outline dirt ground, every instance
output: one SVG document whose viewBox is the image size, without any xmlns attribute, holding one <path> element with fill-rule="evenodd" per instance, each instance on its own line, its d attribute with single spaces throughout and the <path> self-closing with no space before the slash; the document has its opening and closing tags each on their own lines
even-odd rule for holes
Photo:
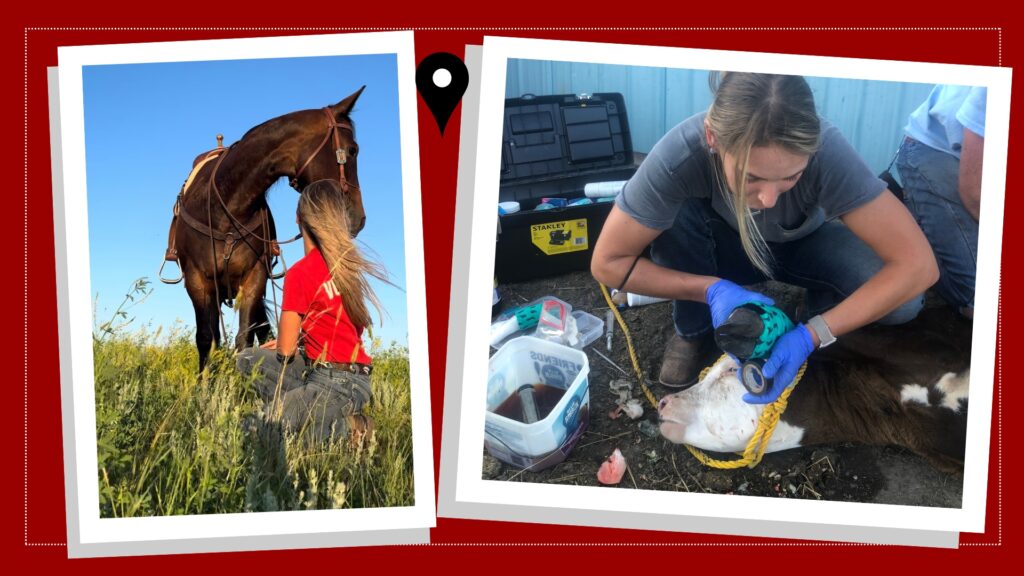
<svg viewBox="0 0 1024 576">
<path fill-rule="evenodd" d="M 600 485 L 595 476 L 602 462 L 618 447 L 628 463 L 628 471 L 617 488 L 698 492 L 960 508 L 962 497 L 962 476 L 940 472 L 916 454 L 895 446 L 882 447 L 848 444 L 815 446 L 768 454 L 755 469 L 721 470 L 704 467 L 682 446 L 666 441 L 658 432 L 656 411 L 644 400 L 644 416 L 635 421 L 623 416 L 612 420 L 608 415 L 617 404 L 608 384 L 612 379 L 635 378 L 624 338 L 616 325 L 612 352 L 608 354 L 604 337 L 584 348 L 589 360 L 590 420 L 588 429 L 564 462 L 540 472 L 523 471 L 484 454 L 483 478 L 487 479 L 579 485 Z M 555 296 L 604 320 L 608 307 L 598 285 L 587 272 L 578 272 L 499 287 L 503 309 L 515 307 L 545 296 Z M 656 383 L 665 341 L 673 334 L 670 303 L 661 303 L 622 310 L 643 372 L 654 383 L 650 389 L 658 399 L 672 392 Z M 779 306 L 792 315 L 803 292 L 778 283 L 766 283 L 755 287 L 774 298 Z M 925 307 L 946 306 L 939 298 L 928 294 Z M 599 351 L 629 374 L 625 375 L 595 352 Z M 710 365 L 717 357 L 712 353 L 705 364 Z M 716 455 L 727 460 L 735 456 Z"/>
</svg>

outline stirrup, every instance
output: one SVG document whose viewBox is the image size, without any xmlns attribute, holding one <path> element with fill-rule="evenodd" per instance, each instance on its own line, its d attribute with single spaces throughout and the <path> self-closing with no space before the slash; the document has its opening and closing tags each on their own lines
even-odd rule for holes
<svg viewBox="0 0 1024 576">
<path fill-rule="evenodd" d="M 271 264 L 270 279 L 275 280 L 281 279 L 286 275 L 287 271 L 287 267 L 284 262 L 283 258 L 279 258 L 275 256 Z M 278 260 L 280 260 L 284 269 L 280 272 L 275 274 L 273 271 L 273 268 Z"/>
<path fill-rule="evenodd" d="M 166 284 L 176 284 L 181 282 L 183 278 L 183 273 L 179 264 L 176 258 L 172 260 L 170 259 L 165 259 L 162 263 L 159 269 L 158 274 L 160 281 Z M 168 262 L 173 262 L 179 269 L 179 276 L 176 278 L 165 278 L 162 274 L 164 267 Z"/>
</svg>

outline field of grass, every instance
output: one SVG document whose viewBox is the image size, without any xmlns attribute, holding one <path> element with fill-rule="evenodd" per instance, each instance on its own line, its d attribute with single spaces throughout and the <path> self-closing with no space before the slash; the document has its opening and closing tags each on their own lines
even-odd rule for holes
<svg viewBox="0 0 1024 576">
<path fill-rule="evenodd" d="M 198 358 L 191 334 L 183 332 L 168 336 L 141 330 L 129 334 L 126 323 L 114 328 L 108 323 L 100 327 L 94 339 L 96 414 L 101 517 L 151 516 L 340 508 L 410 506 L 414 503 L 409 362 L 406 347 L 372 345 L 374 364 L 372 379 L 374 402 L 365 412 L 377 422 L 373 440 L 353 448 L 343 439 L 314 444 L 286 433 L 263 413 L 262 403 L 251 387 L 251 377 L 235 370 L 232 350 L 215 350 L 205 374 L 197 376 Z"/>
</svg>

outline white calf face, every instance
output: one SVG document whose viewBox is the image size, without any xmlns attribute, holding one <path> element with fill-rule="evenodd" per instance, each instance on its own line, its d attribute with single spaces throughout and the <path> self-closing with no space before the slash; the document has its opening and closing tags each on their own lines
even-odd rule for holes
<svg viewBox="0 0 1024 576">
<path fill-rule="evenodd" d="M 742 398 L 746 391 L 739 379 L 737 364 L 727 357 L 715 365 L 702 380 L 689 389 L 664 397 L 659 404 L 660 430 L 663 436 L 674 443 L 684 443 L 706 450 L 721 452 L 742 452 L 757 428 L 764 405 L 745 403 Z M 766 450 L 774 451 L 798 446 L 804 430 L 779 422 Z"/>
</svg>

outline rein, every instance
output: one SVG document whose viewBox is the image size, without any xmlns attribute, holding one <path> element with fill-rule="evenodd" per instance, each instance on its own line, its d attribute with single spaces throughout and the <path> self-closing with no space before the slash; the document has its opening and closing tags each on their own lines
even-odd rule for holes
<svg viewBox="0 0 1024 576">
<path fill-rule="evenodd" d="M 348 183 L 345 173 L 345 166 L 347 162 L 347 153 L 341 146 L 339 129 L 346 129 L 354 133 L 353 127 L 350 122 L 343 120 L 339 122 L 335 120 L 333 113 L 328 106 L 322 109 L 328 119 L 328 129 L 320 143 L 299 169 L 289 182 L 290 186 L 300 192 L 298 179 L 325 146 L 329 140 L 333 139 L 336 161 L 339 167 L 339 181 L 345 194 L 349 194 L 351 188 L 360 193 L 358 186 Z"/>
</svg>

